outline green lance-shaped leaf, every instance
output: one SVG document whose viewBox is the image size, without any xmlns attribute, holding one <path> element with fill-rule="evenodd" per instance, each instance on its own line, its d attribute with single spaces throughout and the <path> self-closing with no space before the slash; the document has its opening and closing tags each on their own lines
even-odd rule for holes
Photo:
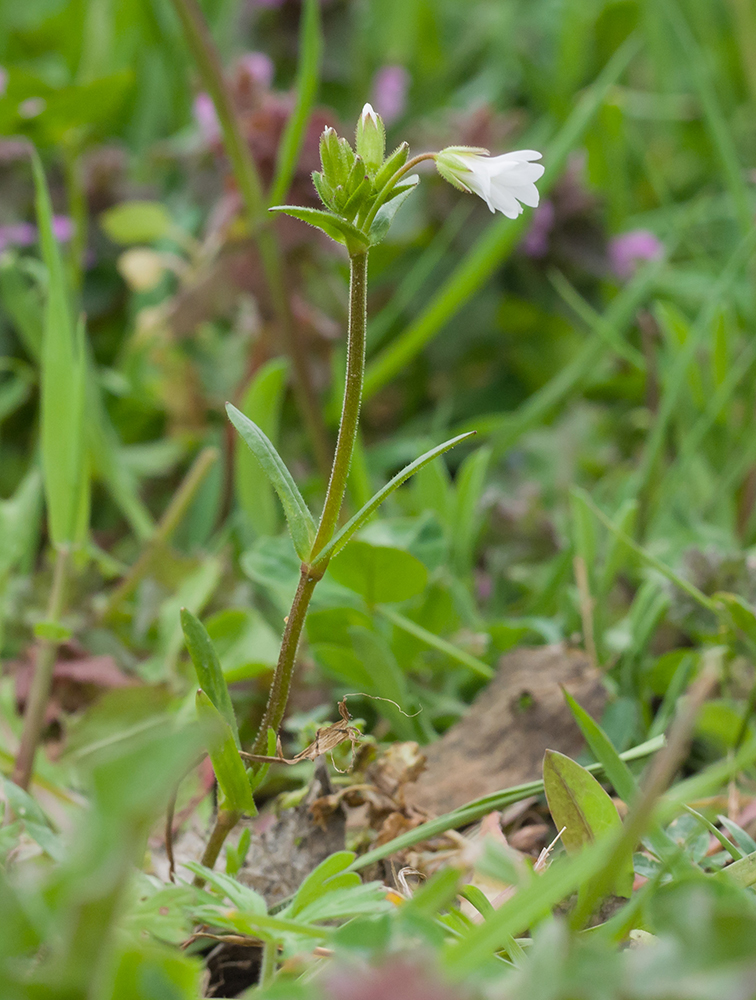
<svg viewBox="0 0 756 1000">
<path fill-rule="evenodd" d="M 187 648 L 190 654 L 198 680 L 199 685 L 231 729 L 237 749 L 241 747 L 236 719 L 227 685 L 218 656 L 208 633 L 197 617 L 188 608 L 182 608 L 180 613 L 182 627 Z"/>
<path fill-rule="evenodd" d="M 247 773 L 239 753 L 232 729 L 204 691 L 198 690 L 196 697 L 196 703 L 199 719 L 207 728 L 208 751 L 218 784 L 223 796 L 221 808 L 228 810 L 256 815 L 256 808 Z"/>
<path fill-rule="evenodd" d="M 313 568 L 322 566 L 343 549 L 355 532 L 359 530 L 386 499 L 405 482 L 437 457 L 448 451 L 459 443 L 475 435 L 474 430 L 457 436 L 430 450 L 411 463 L 395 476 L 361 508 L 320 552 L 316 553 L 312 562 Z"/>
<path fill-rule="evenodd" d="M 357 857 L 353 852 L 341 851 L 333 854 L 320 863 L 302 883 L 288 908 L 284 911 L 286 916 L 294 917 L 308 906 L 328 893 L 337 889 L 353 887 L 360 884 L 360 877 L 355 872 L 347 870 Z"/>
<path fill-rule="evenodd" d="M 54 544 L 60 546 L 80 541 L 86 530 L 89 501 L 89 481 L 84 444 L 85 360 L 83 323 L 74 324 L 61 253 L 53 233 L 51 201 L 43 168 L 37 152 L 32 151 L 32 163 L 36 195 L 36 209 L 43 259 L 48 272 L 48 287 L 41 358 L 41 447 L 50 534 Z"/>
<path fill-rule="evenodd" d="M 293 543 L 299 557 L 304 560 L 308 558 L 316 533 L 315 522 L 291 475 L 270 440 L 255 423 L 250 420 L 229 402 L 226 407 L 229 418 L 257 459 L 270 480 L 281 501 L 288 524 Z"/>
<path fill-rule="evenodd" d="M 296 206 L 274 206 L 269 209 L 270 212 L 279 212 L 287 214 L 319 229 L 335 241 L 347 247 L 350 254 L 362 253 L 369 249 L 370 242 L 366 234 L 355 226 L 333 214 L 323 210 Z"/>
<path fill-rule="evenodd" d="M 616 808 L 608 794 L 588 771 L 564 755 L 555 751 L 547 750 L 544 759 L 543 769 L 545 794 L 552 817 L 558 830 L 562 830 L 562 840 L 568 852 L 575 853 L 610 832 L 621 828 L 621 821 Z M 614 890 L 617 895 L 630 897 L 634 875 L 630 853 L 615 876 Z"/>
<path fill-rule="evenodd" d="M 237 499 L 255 536 L 276 534 L 280 515 L 271 485 L 258 462 L 239 437 L 235 451 L 234 470 L 234 483 Z M 277 442 L 281 407 L 283 400 L 289 363 L 284 358 L 275 358 L 263 365 L 252 379 L 244 395 L 240 410 L 268 436 L 274 446 Z"/>
</svg>

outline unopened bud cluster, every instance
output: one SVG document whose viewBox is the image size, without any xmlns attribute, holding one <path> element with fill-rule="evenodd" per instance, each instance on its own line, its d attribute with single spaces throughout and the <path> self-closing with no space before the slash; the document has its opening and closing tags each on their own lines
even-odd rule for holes
<svg viewBox="0 0 756 1000">
<path fill-rule="evenodd" d="M 366 104 L 357 126 L 355 150 L 346 139 L 339 137 L 332 128 L 327 128 L 321 137 L 320 148 L 322 171 L 313 173 L 313 183 L 325 207 L 346 221 L 360 224 L 375 203 L 377 198 L 397 171 L 407 162 L 409 145 L 403 142 L 386 160 L 385 155 L 385 131 L 382 121 L 370 106 Z"/>
</svg>

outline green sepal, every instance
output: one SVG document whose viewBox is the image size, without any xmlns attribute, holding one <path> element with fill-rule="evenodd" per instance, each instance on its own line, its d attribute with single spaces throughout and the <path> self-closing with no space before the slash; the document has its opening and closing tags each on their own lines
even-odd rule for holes
<svg viewBox="0 0 756 1000">
<path fill-rule="evenodd" d="M 357 124 L 355 146 L 358 155 L 362 157 L 368 172 L 373 176 L 382 165 L 385 155 L 386 138 L 385 129 L 382 119 L 371 108 L 370 113 L 366 113 L 364 109 Z"/>
<path fill-rule="evenodd" d="M 360 184 L 344 205 L 343 214 L 345 218 L 350 220 L 354 218 L 362 209 L 366 209 L 374 200 L 373 186 L 369 177 L 365 176 Z"/>
<path fill-rule="evenodd" d="M 317 192 L 323 204 L 329 209 L 333 210 L 335 206 L 334 203 L 334 192 L 330 185 L 323 174 L 317 171 L 313 171 L 311 177 Z"/>
<path fill-rule="evenodd" d="M 406 163 L 409 155 L 409 144 L 405 142 L 398 146 L 385 161 L 383 165 L 374 178 L 375 190 L 380 191 L 397 171 Z"/>
<path fill-rule="evenodd" d="M 241 748 L 236 719 L 227 685 L 217 653 L 208 633 L 197 617 L 188 608 L 182 608 L 180 614 L 182 628 L 187 648 L 191 657 L 200 687 L 230 727 L 237 749 Z"/>
<path fill-rule="evenodd" d="M 231 727 L 218 710 L 204 691 L 198 690 L 196 697 L 197 712 L 201 723 L 206 727 L 208 751 L 218 784 L 223 796 L 223 800 L 219 808 L 248 814 L 254 816 L 257 812 L 248 777 L 237 747 Z"/>
<path fill-rule="evenodd" d="M 335 241 L 347 247 L 350 254 L 364 253 L 370 245 L 366 236 L 356 227 L 335 215 L 326 211 L 298 206 L 276 206 L 269 208 L 270 212 L 282 212 L 318 228 Z"/>
</svg>

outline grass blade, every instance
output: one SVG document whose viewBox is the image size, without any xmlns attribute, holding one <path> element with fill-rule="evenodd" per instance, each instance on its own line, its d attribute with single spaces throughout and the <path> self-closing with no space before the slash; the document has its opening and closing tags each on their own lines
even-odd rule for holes
<svg viewBox="0 0 756 1000">
<path fill-rule="evenodd" d="M 85 377 L 86 366 L 83 323 L 74 325 L 62 258 L 53 230 L 51 201 L 43 168 L 36 150 L 31 153 L 36 196 L 36 209 L 43 259 L 48 272 L 48 291 L 45 315 L 41 370 L 41 450 L 51 539 L 56 546 L 66 546 L 81 540 L 85 531 L 88 511 L 89 489 L 84 444 Z"/>
<path fill-rule="evenodd" d="M 275 173 L 269 197 L 269 204 L 274 205 L 282 203 L 288 192 L 302 147 L 311 109 L 318 91 L 323 49 L 323 40 L 319 4 L 319 0 L 305 0 L 302 10 L 299 41 L 300 57 L 296 83 L 296 105 L 287 122 L 277 153 Z"/>
</svg>

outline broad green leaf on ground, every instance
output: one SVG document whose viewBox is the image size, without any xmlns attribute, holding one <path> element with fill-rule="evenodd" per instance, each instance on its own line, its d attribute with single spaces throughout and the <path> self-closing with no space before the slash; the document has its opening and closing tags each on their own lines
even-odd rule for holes
<svg viewBox="0 0 756 1000">
<path fill-rule="evenodd" d="M 428 574 L 424 565 L 415 557 L 406 551 L 386 546 L 376 546 L 360 540 L 353 540 L 329 566 L 329 574 L 337 582 L 360 594 L 370 606 L 379 603 L 401 602 L 422 592 L 427 584 Z"/>
<path fill-rule="evenodd" d="M 545 792 L 552 818 L 558 830 L 562 831 L 562 840 L 568 852 L 575 853 L 615 830 L 620 831 L 621 821 L 616 808 L 608 794 L 591 774 L 571 759 L 555 751 L 547 750 L 544 759 L 543 771 Z M 628 855 L 622 870 L 616 872 L 615 894 L 630 897 L 634 875 L 632 864 L 632 855 Z"/>
</svg>

